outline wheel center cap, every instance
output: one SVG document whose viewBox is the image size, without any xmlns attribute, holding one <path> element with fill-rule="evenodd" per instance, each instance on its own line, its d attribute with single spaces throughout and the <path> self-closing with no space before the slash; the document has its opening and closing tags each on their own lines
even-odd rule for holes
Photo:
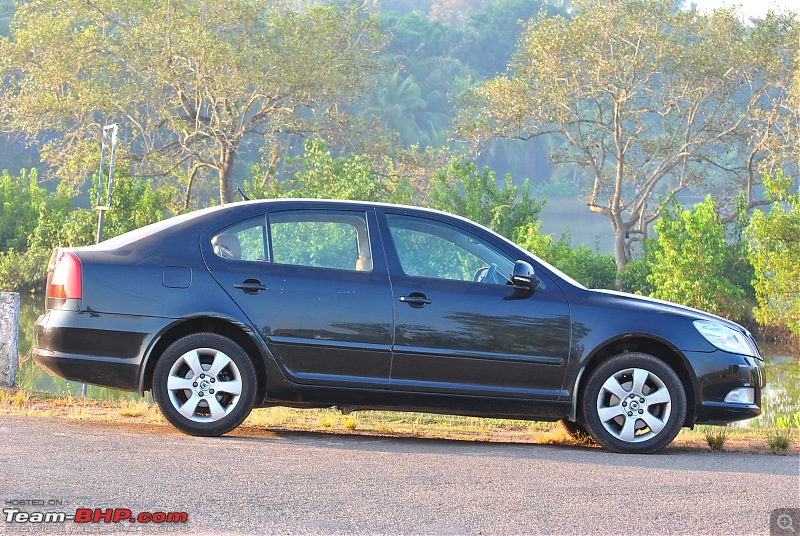
<svg viewBox="0 0 800 536">
<path fill-rule="evenodd" d="M 639 409 L 640 407 L 640 405 L 638 401 L 631 401 L 629 405 L 630 409 L 635 411 Z"/>
<path fill-rule="evenodd" d="M 215 383 L 212 378 L 205 374 L 199 374 L 193 380 L 193 388 L 196 395 L 203 398 L 210 396 L 214 394 Z"/>
</svg>

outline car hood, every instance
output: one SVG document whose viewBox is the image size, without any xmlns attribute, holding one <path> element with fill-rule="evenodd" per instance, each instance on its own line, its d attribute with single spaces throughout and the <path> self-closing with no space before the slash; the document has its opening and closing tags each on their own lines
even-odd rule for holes
<svg viewBox="0 0 800 536">
<path fill-rule="evenodd" d="M 594 294 L 608 297 L 618 302 L 624 302 L 629 304 L 634 307 L 637 307 L 651 311 L 657 311 L 674 314 L 694 320 L 710 320 L 749 334 L 745 328 L 734 322 L 713 314 L 697 309 L 667 301 L 649 297 L 610 290 L 600 289 L 594 289 L 588 291 Z"/>
</svg>

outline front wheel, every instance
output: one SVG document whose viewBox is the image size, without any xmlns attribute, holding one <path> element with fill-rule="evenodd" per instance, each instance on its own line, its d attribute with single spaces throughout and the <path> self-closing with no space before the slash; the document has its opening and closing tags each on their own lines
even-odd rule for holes
<svg viewBox="0 0 800 536">
<path fill-rule="evenodd" d="M 230 339 L 214 333 L 201 333 L 183 337 L 168 347 L 156 365 L 153 378 L 153 395 L 163 414 L 170 423 L 185 433 L 198 436 L 220 436 L 238 427 L 249 414 L 254 404 L 256 388 L 255 370 L 252 363 L 243 349 Z"/>
<path fill-rule="evenodd" d="M 627 353 L 617 355 L 599 365 L 591 374 L 586 384 L 581 403 L 582 421 L 593 438 L 601 445 L 613 451 L 623 453 L 651 453 L 665 448 L 677 435 L 685 420 L 687 402 L 683 386 L 675 371 L 662 361 L 650 355 L 641 353 Z"/>
</svg>

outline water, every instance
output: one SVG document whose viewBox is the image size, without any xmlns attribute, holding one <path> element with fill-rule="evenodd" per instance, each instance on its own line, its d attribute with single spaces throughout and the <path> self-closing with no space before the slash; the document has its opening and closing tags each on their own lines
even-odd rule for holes
<svg viewBox="0 0 800 536">
<path fill-rule="evenodd" d="M 800 428 L 800 349 L 772 343 L 762 345 L 761 350 L 766 362 L 767 387 L 762 397 L 763 416 L 743 422 L 743 426 L 756 427 L 791 426 Z M 29 354 L 33 336 L 33 325 L 43 307 L 42 297 L 24 293 L 21 297 L 19 348 L 22 356 L 17 381 L 19 387 L 29 390 L 42 390 L 58 394 L 70 394 L 80 397 L 82 384 L 51 376 L 34 363 Z M 138 394 L 89 385 L 87 397 L 96 399 L 111 400 L 141 400 Z"/>
</svg>

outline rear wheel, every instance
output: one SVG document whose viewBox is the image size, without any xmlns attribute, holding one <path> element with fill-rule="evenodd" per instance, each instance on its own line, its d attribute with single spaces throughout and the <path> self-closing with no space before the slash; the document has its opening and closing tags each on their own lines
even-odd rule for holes
<svg viewBox="0 0 800 536">
<path fill-rule="evenodd" d="M 685 420 L 687 402 L 684 388 L 676 373 L 662 361 L 650 355 L 641 353 L 624 353 L 616 356 L 601 364 L 593 371 L 586 384 L 581 403 L 581 419 L 589 433 L 598 443 L 612 451 L 624 453 L 650 453 L 663 449 L 676 437 Z"/>
<path fill-rule="evenodd" d="M 166 419 L 178 429 L 190 435 L 205 436 L 218 436 L 233 430 L 248 416 L 254 404 L 256 388 L 255 371 L 252 363 L 242 348 L 230 339 L 214 333 L 201 333 L 184 337 L 169 346 L 157 363 L 153 378 L 153 395 Z"/>
</svg>

